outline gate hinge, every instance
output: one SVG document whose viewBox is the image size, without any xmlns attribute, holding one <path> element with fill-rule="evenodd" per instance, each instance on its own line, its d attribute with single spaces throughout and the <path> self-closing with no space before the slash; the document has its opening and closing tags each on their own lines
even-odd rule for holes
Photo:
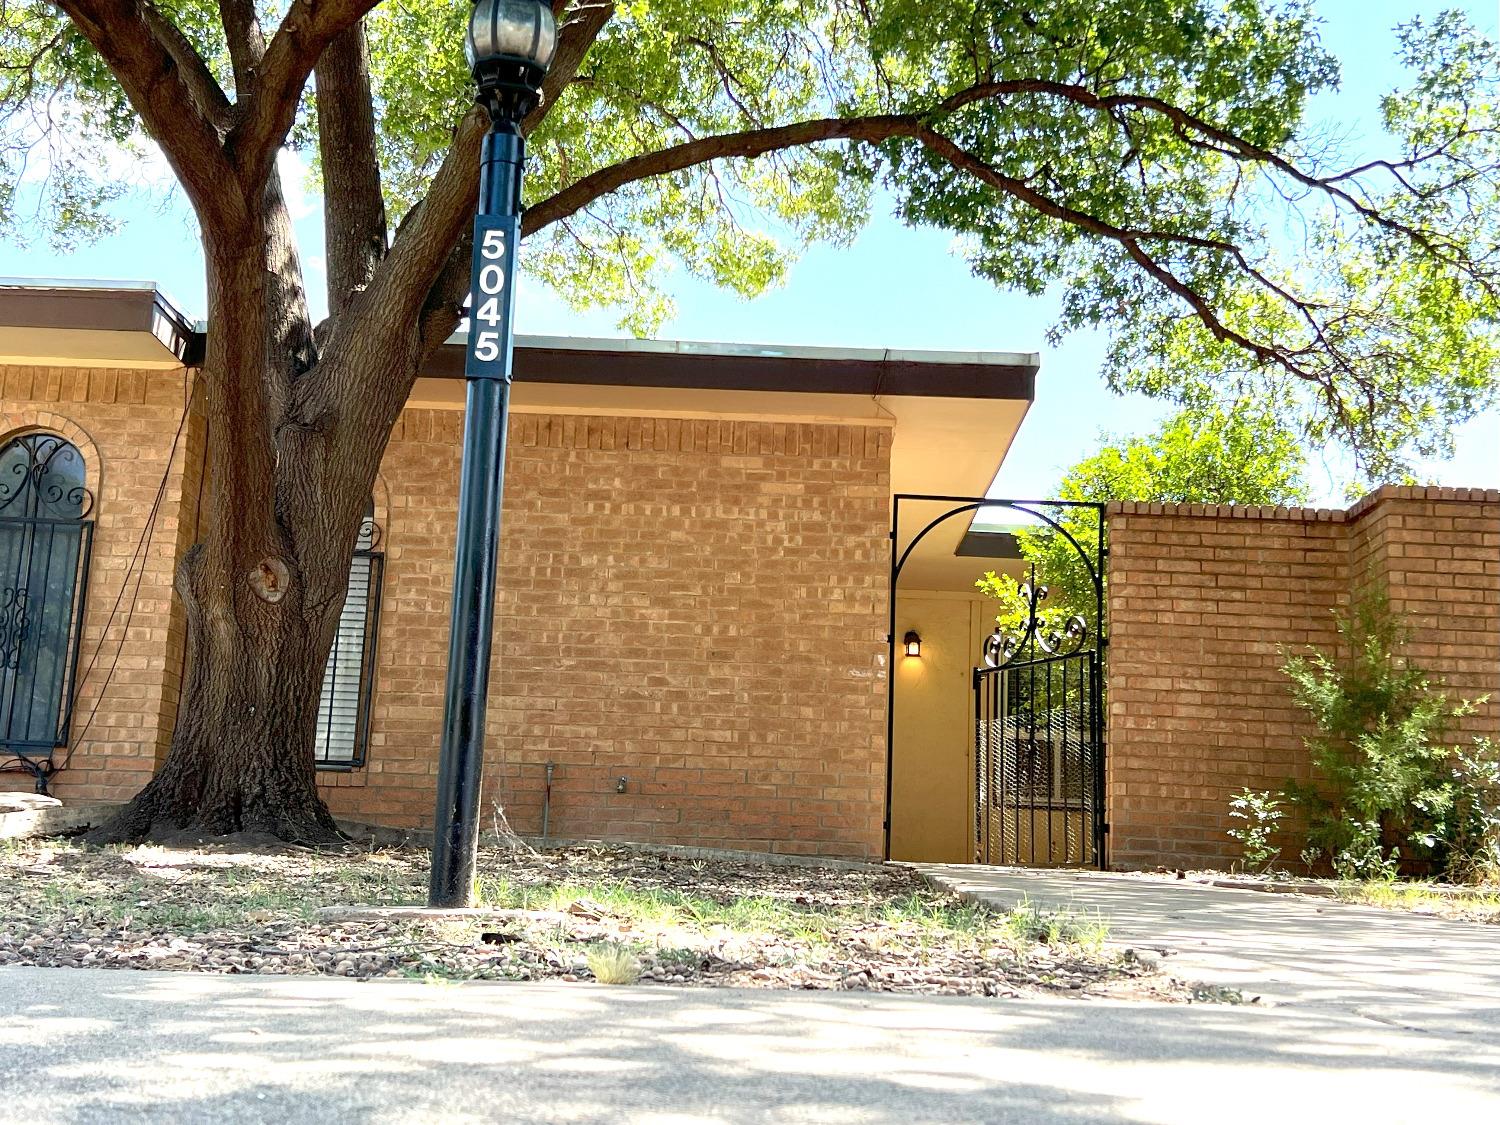
<svg viewBox="0 0 1500 1125">
<path fill-rule="evenodd" d="M 1109 823 L 1105 822 L 1102 826 L 1102 834 L 1106 835 L 1110 834 L 1111 829 Z"/>
</svg>

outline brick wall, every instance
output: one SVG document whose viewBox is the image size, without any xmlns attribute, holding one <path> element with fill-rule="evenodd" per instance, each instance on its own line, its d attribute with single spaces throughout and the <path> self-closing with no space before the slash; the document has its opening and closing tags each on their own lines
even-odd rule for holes
<svg viewBox="0 0 1500 1125">
<path fill-rule="evenodd" d="M 1223 866 L 1238 856 L 1237 845 L 1227 837 L 1229 796 L 1240 788 L 1277 789 L 1290 777 L 1307 778 L 1304 737 L 1311 728 L 1291 700 L 1278 646 L 1335 646 L 1334 610 L 1346 608 L 1357 590 L 1381 582 L 1417 632 L 1411 655 L 1465 698 L 1490 692 L 1496 702 L 1469 722 L 1472 733 L 1500 734 L 1500 491 L 1385 487 L 1348 511 L 1133 504 L 1113 504 L 1109 512 L 1110 560 L 1109 742 L 1107 783 L 1112 867 Z"/>
<path fill-rule="evenodd" d="M 890 431 L 882 427 L 520 414 L 511 425 L 485 805 L 500 802 L 517 831 L 539 832 L 545 762 L 555 763 L 550 831 L 562 837 L 596 836 L 840 855 L 879 855 L 884 787 L 884 639 Z M 336 814 L 404 827 L 431 820 L 443 690 L 462 415 L 416 408 L 403 413 L 387 451 L 377 492 L 387 563 L 371 750 L 365 770 L 327 777 L 326 794 Z"/>
<path fill-rule="evenodd" d="M 181 497 L 184 493 L 185 442 L 172 458 L 173 440 L 185 408 L 188 372 L 0 366 L 0 446 L 19 433 L 42 429 L 64 436 L 83 452 L 96 521 L 72 750 L 67 769 L 56 777 L 54 791 L 61 797 L 79 801 L 128 798 L 146 782 L 164 750 L 177 700 L 182 627 L 174 621 L 172 576 L 181 541 Z M 0 772 L 0 789 L 31 789 L 29 774 Z M 141 537 L 165 476 L 166 484 L 149 543 Z M 128 584 L 126 595 L 110 620 L 123 585 Z"/>
</svg>

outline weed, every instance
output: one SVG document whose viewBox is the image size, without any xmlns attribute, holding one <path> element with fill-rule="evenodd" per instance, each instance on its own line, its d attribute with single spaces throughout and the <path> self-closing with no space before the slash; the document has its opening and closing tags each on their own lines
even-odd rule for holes
<svg viewBox="0 0 1500 1125">
<path fill-rule="evenodd" d="M 1230 1005 L 1238 1005 L 1255 1002 L 1252 1000 L 1247 1000 L 1242 990 L 1228 986 L 1199 983 L 1191 984 L 1190 997 L 1195 1002 L 1220 1003 Z"/>
<path fill-rule="evenodd" d="M 677 972 L 690 972 L 700 967 L 704 960 L 704 955 L 700 950 L 683 947 L 664 947 L 655 950 L 655 961 L 664 969 Z"/>
<path fill-rule="evenodd" d="M 1037 943 L 1053 946 L 1075 946 L 1091 953 L 1101 948 L 1108 935 L 1108 924 L 1098 915 L 1089 916 L 1070 911 L 1048 911 L 1038 908 L 1024 897 L 1002 920 L 1003 937 L 1015 948 Z"/>
<path fill-rule="evenodd" d="M 604 942 L 592 945 L 587 951 L 586 960 L 590 971 L 598 983 L 611 985 L 622 984 L 635 984 L 639 979 L 642 971 L 640 961 L 629 948 L 621 944 Z"/>
<path fill-rule="evenodd" d="M 1240 843 L 1247 871 L 1259 873 L 1268 869 L 1280 855 L 1280 849 L 1271 845 L 1270 838 L 1284 814 L 1282 800 L 1268 791 L 1255 791 L 1245 788 L 1230 800 L 1230 817 L 1246 823 L 1227 829 L 1227 835 Z"/>
</svg>

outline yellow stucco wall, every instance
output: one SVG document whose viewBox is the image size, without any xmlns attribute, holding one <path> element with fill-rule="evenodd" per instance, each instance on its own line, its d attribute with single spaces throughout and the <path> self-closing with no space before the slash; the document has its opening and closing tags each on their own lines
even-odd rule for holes
<svg viewBox="0 0 1500 1125">
<path fill-rule="evenodd" d="M 920 658 L 903 657 L 898 643 L 895 669 L 891 822 L 891 859 L 940 862 L 971 862 L 973 803 L 972 674 L 984 636 L 994 629 L 993 603 L 983 598 L 961 593 L 901 590 L 897 599 L 897 642 L 911 629 L 923 638 Z"/>
</svg>

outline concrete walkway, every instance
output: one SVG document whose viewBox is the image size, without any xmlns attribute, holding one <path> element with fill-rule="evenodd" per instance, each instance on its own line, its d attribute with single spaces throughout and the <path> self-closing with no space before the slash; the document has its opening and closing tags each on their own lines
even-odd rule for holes
<svg viewBox="0 0 1500 1125">
<path fill-rule="evenodd" d="M 0 1121 L 38 1125 L 139 1122 L 300 1125 L 513 1122 L 593 1122 L 626 1125 L 750 1122 L 900 1123 L 1013 1122 L 1028 1125 L 1116 1121 L 1181 1125 L 1364 1121 L 1381 1123 L 1500 1120 L 1500 1052 L 1491 1039 L 1441 1029 L 1422 1034 L 1337 1010 L 1019 1000 L 521 984 L 426 985 L 410 982 L 9 967 L 0 969 Z"/>
<path fill-rule="evenodd" d="M 1500 1044 L 1500 927 L 1344 904 L 1308 897 L 1211 887 L 1190 882 L 1085 872 L 1048 872 L 955 865 L 919 865 L 924 874 L 940 885 L 1007 909 L 1024 898 L 1041 907 L 1072 909 L 1103 916 L 1110 926 L 1110 942 L 1166 951 L 1162 969 L 1181 979 L 1233 986 L 1270 1004 L 1351 1017 L 1425 1033 L 1463 1037 L 1459 1042 Z"/>
</svg>

